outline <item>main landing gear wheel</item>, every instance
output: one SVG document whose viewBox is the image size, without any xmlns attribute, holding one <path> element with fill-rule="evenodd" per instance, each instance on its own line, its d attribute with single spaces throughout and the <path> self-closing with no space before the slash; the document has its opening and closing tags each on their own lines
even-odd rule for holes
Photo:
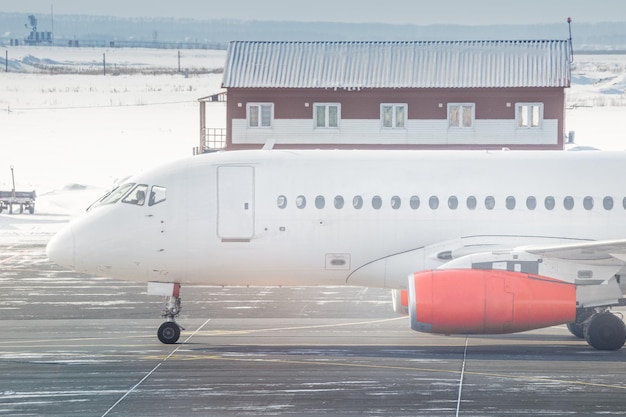
<svg viewBox="0 0 626 417">
<path fill-rule="evenodd" d="M 160 341 L 165 344 L 174 344 L 178 341 L 180 336 L 181 330 L 177 323 L 172 321 L 168 321 L 170 322 L 165 322 L 159 327 L 157 335 Z"/>
<path fill-rule="evenodd" d="M 605 313 L 596 314 L 590 318 L 585 327 L 585 337 L 589 345 L 599 350 L 618 350 L 623 346 L 626 341 L 626 327 L 621 319 L 612 313 L 605 312 Z"/>
</svg>

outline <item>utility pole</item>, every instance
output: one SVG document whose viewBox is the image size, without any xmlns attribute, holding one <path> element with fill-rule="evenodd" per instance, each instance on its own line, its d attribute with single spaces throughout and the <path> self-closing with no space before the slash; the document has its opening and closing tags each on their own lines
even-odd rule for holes
<svg viewBox="0 0 626 417">
<path fill-rule="evenodd" d="M 107 76 L 106 75 L 106 60 L 105 53 L 103 53 L 103 75 Z"/>
<path fill-rule="evenodd" d="M 5 72 L 8 72 L 8 50 L 5 50 Z"/>
</svg>

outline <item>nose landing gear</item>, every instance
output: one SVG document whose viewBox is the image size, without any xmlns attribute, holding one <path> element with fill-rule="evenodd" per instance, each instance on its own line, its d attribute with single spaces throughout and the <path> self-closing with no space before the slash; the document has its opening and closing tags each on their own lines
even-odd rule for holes
<svg viewBox="0 0 626 417">
<path fill-rule="evenodd" d="M 162 317 L 167 320 L 159 328 L 157 332 L 157 336 L 160 341 L 165 344 L 173 344 L 179 341 L 181 330 L 185 330 L 175 322 L 175 318 L 179 315 L 181 310 L 180 287 L 180 283 L 166 283 L 148 282 L 148 295 L 158 295 L 167 297 L 165 306 Z"/>
<path fill-rule="evenodd" d="M 184 330 L 175 321 L 175 317 L 177 317 L 182 309 L 180 297 L 176 296 L 168 296 L 165 307 L 163 317 L 167 319 L 159 328 L 157 334 L 159 340 L 165 344 L 173 344 L 177 342 L 180 336 L 181 329 Z"/>
</svg>

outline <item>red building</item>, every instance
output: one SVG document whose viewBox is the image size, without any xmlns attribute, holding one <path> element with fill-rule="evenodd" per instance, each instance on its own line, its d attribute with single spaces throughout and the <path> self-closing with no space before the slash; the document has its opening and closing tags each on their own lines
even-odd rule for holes
<svg viewBox="0 0 626 417">
<path fill-rule="evenodd" d="M 229 44 L 222 87 L 226 89 L 227 112 L 226 149 L 259 148 L 271 140 L 276 148 L 473 149 L 563 149 L 565 88 L 570 87 L 570 40 L 526 40 L 522 41 L 466 41 L 302 42 L 268 42 L 236 41 Z M 208 148 L 203 134 L 201 149 Z"/>
</svg>

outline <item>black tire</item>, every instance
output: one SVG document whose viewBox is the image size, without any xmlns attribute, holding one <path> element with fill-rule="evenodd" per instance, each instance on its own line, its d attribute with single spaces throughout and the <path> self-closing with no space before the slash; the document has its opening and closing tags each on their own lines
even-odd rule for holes
<svg viewBox="0 0 626 417">
<path fill-rule="evenodd" d="M 32 205 L 28 207 L 28 210 L 30 214 L 33 214 L 35 210 L 34 206 Z"/>
<path fill-rule="evenodd" d="M 575 323 L 577 322 L 567 323 L 567 327 L 571 334 L 579 338 L 584 339 L 585 337 L 583 324 Z"/>
<path fill-rule="evenodd" d="M 585 323 L 589 318 L 595 314 L 595 310 L 588 308 L 576 308 L 576 318 L 575 322 L 569 323 L 567 325 L 568 330 L 575 336 L 584 340 L 585 336 L 584 330 L 585 326 Z"/>
<path fill-rule="evenodd" d="M 607 312 L 592 316 L 585 328 L 585 337 L 589 345 L 599 350 L 617 350 L 621 348 L 626 341 L 626 327 L 621 319 L 613 314 Z"/>
<path fill-rule="evenodd" d="M 160 341 L 165 344 L 175 344 L 178 340 L 180 336 L 180 327 L 174 322 L 165 322 L 159 327 L 157 335 Z"/>
</svg>

